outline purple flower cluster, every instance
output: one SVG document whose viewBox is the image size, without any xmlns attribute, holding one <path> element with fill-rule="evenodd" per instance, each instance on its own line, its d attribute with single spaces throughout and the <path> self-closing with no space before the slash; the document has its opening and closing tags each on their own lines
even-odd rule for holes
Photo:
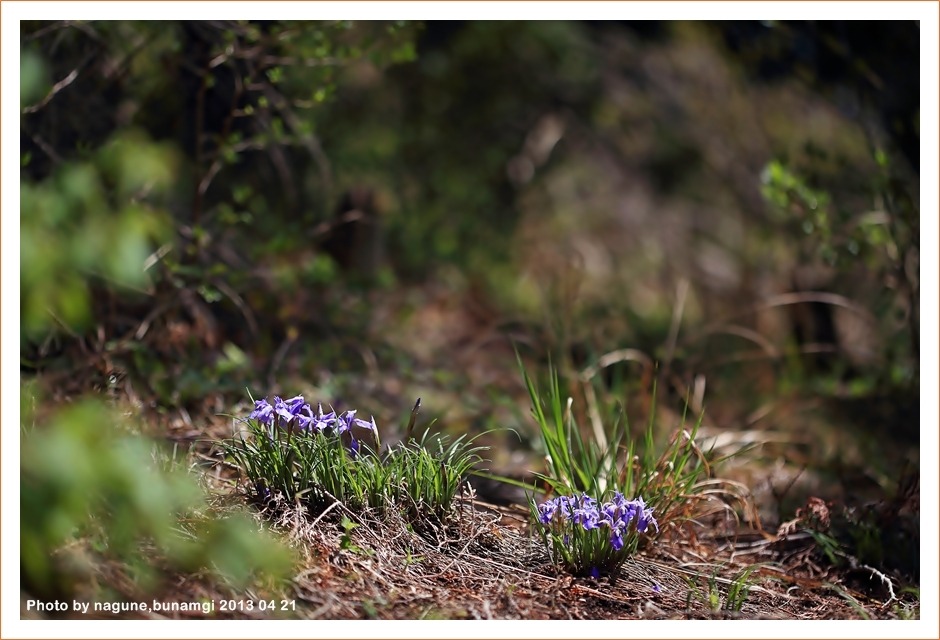
<svg viewBox="0 0 940 640">
<path fill-rule="evenodd" d="M 538 505 L 539 521 L 544 525 L 549 525 L 554 521 L 571 523 L 582 527 L 588 531 L 605 527 L 610 528 L 610 542 L 612 547 L 618 551 L 624 547 L 624 535 L 629 529 L 630 524 L 634 523 L 636 531 L 643 533 L 647 531 L 651 525 L 659 532 L 658 524 L 652 514 L 653 509 L 646 506 L 641 496 L 631 501 L 626 500 L 622 493 L 616 492 L 611 501 L 598 505 L 596 500 L 583 493 L 579 496 L 561 496 Z"/>
<path fill-rule="evenodd" d="M 378 440 L 378 430 L 373 416 L 370 422 L 355 417 L 357 411 L 351 410 L 337 414 L 334 409 L 325 414 L 320 403 L 314 413 L 309 404 L 305 402 L 303 396 L 298 395 L 283 401 L 279 396 L 275 396 L 273 405 L 265 399 L 255 401 L 255 409 L 248 417 L 270 427 L 276 424 L 283 428 L 292 428 L 302 431 L 340 435 L 348 433 L 350 440 L 350 448 L 357 452 L 359 448 L 358 441 L 352 432 L 353 426 L 365 429 L 374 434 L 376 441 Z"/>
</svg>

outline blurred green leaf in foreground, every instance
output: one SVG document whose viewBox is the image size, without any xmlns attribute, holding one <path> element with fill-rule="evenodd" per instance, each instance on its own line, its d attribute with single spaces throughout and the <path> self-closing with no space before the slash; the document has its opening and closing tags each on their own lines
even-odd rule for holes
<svg viewBox="0 0 940 640">
<path fill-rule="evenodd" d="M 159 588 L 159 569 L 192 571 L 207 567 L 234 585 L 243 585 L 256 574 L 283 575 L 291 566 L 290 554 L 270 536 L 259 532 L 255 521 L 242 512 L 223 516 L 211 513 L 203 492 L 192 476 L 154 442 L 118 427 L 121 417 L 98 401 L 87 400 L 59 409 L 34 426 L 30 398 L 24 397 L 24 425 L 21 455 L 21 552 L 22 586 L 35 595 L 69 597 L 91 576 L 97 562 L 114 559 L 132 571 L 138 591 L 149 592 Z"/>
</svg>

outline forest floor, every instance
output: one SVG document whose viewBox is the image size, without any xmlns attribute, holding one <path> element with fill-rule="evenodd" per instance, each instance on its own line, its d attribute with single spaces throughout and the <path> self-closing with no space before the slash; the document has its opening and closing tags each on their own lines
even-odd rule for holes
<svg viewBox="0 0 940 640">
<path fill-rule="evenodd" d="M 240 603 L 235 610 L 103 613 L 102 617 L 182 618 L 395 619 L 908 619 L 920 616 L 916 561 L 891 558 L 898 546 L 918 548 L 919 512 L 917 484 L 862 506 L 849 506 L 851 496 L 799 457 L 800 439 L 793 437 L 787 450 L 774 449 L 773 431 L 726 433 L 704 425 L 701 434 L 719 449 L 757 443 L 766 455 L 743 452 L 713 474 L 746 489 L 735 500 L 709 499 L 693 521 L 668 527 L 628 562 L 615 580 L 573 577 L 555 567 L 531 523 L 528 508 L 517 491 L 474 477 L 462 492 L 454 517 L 419 532 L 398 517 L 346 512 L 342 504 L 325 514 L 310 514 L 293 504 L 250 505 L 258 520 L 271 526 L 300 554 L 301 562 L 289 584 L 257 584 L 249 590 L 233 589 L 207 574 L 167 575 L 162 593 L 140 593 L 127 566 L 102 561 L 95 586 L 128 601 Z M 485 428 L 470 417 L 484 401 L 470 397 L 473 387 L 508 398 L 501 408 L 518 403 L 515 412 L 527 410 L 508 342 L 485 349 L 451 350 L 450 367 L 466 373 L 458 380 L 424 374 L 383 375 L 342 385 L 352 406 L 369 407 L 422 393 L 431 407 L 451 407 L 434 415 L 460 430 Z M 153 430 L 192 448 L 192 455 L 220 510 L 244 509 L 248 497 L 235 469 L 221 460 L 218 444 L 232 435 L 232 415 L 248 414 L 248 401 L 228 407 L 220 395 L 197 410 L 161 413 Z M 449 327 L 446 337 L 423 331 L 429 353 L 444 353 L 427 341 L 465 345 L 457 317 L 436 305 L 422 305 L 423 314 L 437 314 L 433 322 L 419 314 L 410 320 L 416 327 Z M 511 473 L 533 465 L 532 453 L 512 449 L 497 437 L 486 455 L 495 473 Z M 860 557 L 853 543 L 865 527 L 878 529 L 882 563 Z M 290 372 L 297 364 L 284 366 L 281 387 L 303 383 Z M 303 388 L 310 398 L 324 390 Z M 675 417 L 664 411 L 666 429 Z"/>
</svg>

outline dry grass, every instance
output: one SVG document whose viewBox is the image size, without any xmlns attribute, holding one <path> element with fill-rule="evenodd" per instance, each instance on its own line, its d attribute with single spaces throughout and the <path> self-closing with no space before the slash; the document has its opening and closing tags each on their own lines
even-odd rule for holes
<svg viewBox="0 0 940 640">
<path fill-rule="evenodd" d="M 815 565 L 812 541 L 798 535 L 786 539 L 768 535 L 717 533 L 716 523 L 670 528 L 663 537 L 628 561 L 615 581 L 576 578 L 556 570 L 540 541 L 528 531 L 524 509 L 483 504 L 465 489 L 455 517 L 419 531 L 393 511 L 382 515 L 349 513 L 340 505 L 316 519 L 293 505 L 270 503 L 257 514 L 300 551 L 301 561 L 293 578 L 286 584 L 260 586 L 239 592 L 204 575 L 165 575 L 161 592 L 146 595 L 137 591 L 126 567 L 102 559 L 98 565 L 98 588 L 104 585 L 114 597 L 128 601 L 188 602 L 253 599 L 295 600 L 296 610 L 284 613 L 238 612 L 127 613 L 96 616 L 123 618 L 268 619 L 272 618 L 421 620 L 425 619 L 512 620 L 585 619 L 829 619 L 893 618 L 914 607 L 911 598 L 886 602 L 884 591 L 847 572 Z M 728 591 L 743 568 L 755 567 L 748 594 L 739 608 L 728 608 Z M 219 498 L 221 504 L 237 505 L 238 495 Z M 709 579 L 717 601 L 706 601 Z"/>
<path fill-rule="evenodd" d="M 93 569 L 91 581 L 79 587 L 78 599 L 177 602 L 277 599 L 295 600 L 296 610 L 272 614 L 258 611 L 100 614 L 112 618 L 195 618 L 408 619 L 699 619 L 710 618 L 837 619 L 917 617 L 918 597 L 902 590 L 903 577 L 848 564 L 840 569 L 828 563 L 810 537 L 796 533 L 783 537 L 758 529 L 788 481 L 780 479 L 772 496 L 763 496 L 759 487 L 776 472 L 767 461 L 745 455 L 734 459 L 733 482 L 723 482 L 724 495 L 713 494 L 686 526 L 671 528 L 627 563 L 614 583 L 573 577 L 556 570 L 537 536 L 528 531 L 528 510 L 520 506 L 496 507 L 464 492 L 455 517 L 419 531 L 396 514 L 347 513 L 339 504 L 324 515 L 307 513 L 293 505 L 272 505 L 256 510 L 257 519 L 278 531 L 299 553 L 301 559 L 289 581 L 238 590 L 206 574 L 183 575 L 165 570 L 155 591 L 142 592 L 130 568 L 92 550 L 89 541 L 77 541 Z M 244 407 L 229 407 L 216 395 L 196 411 L 149 417 L 154 432 L 168 435 L 191 453 L 219 512 L 246 507 L 234 469 L 221 460 L 216 443 L 232 435 L 232 419 L 217 417 L 220 413 L 242 415 Z M 796 465 L 804 455 L 809 477 L 813 455 L 795 429 L 768 430 L 757 425 L 747 430 L 703 429 L 720 452 L 754 446 L 765 455 Z M 757 564 L 749 592 L 737 610 L 722 607 L 736 575 Z M 521 391 L 510 366 L 498 367 L 485 358 L 493 377 L 502 370 L 500 388 Z M 697 594 L 707 594 L 710 578 L 717 592 L 718 608 Z M 456 402 L 448 423 L 461 423 L 461 405 Z M 897 599 L 892 600 L 882 577 L 890 580 Z M 344 529 L 343 516 L 358 526 Z M 743 490 L 730 496 L 726 489 L 736 486 Z M 141 555 L 154 556 L 154 549 L 141 549 Z M 513 355 L 507 347 L 504 359 L 509 364 Z"/>
<path fill-rule="evenodd" d="M 257 520 L 275 529 L 298 553 L 300 560 L 290 581 L 238 590 L 206 574 L 181 575 L 165 569 L 155 591 L 142 592 L 130 568 L 92 550 L 88 540 L 74 543 L 85 547 L 93 578 L 79 589 L 77 599 L 178 602 L 285 599 L 296 601 L 296 610 L 283 612 L 235 611 L 98 614 L 112 618 L 380 619 L 396 620 L 447 619 L 694 619 L 717 618 L 780 619 L 879 619 L 918 616 L 918 598 L 902 589 L 903 577 L 848 562 L 841 569 L 827 562 L 812 539 L 799 531 L 781 537 L 759 529 L 760 518 L 747 516 L 767 506 L 762 498 L 745 489 L 732 496 L 725 489 L 738 485 L 724 481 L 722 492 L 709 495 L 688 523 L 670 527 L 624 566 L 622 574 L 613 582 L 571 577 L 552 565 L 547 551 L 528 528 L 529 511 L 520 505 L 494 506 L 464 490 L 454 517 L 418 531 L 393 510 L 383 515 L 347 512 L 338 504 L 324 514 L 310 514 L 292 504 L 254 505 Z M 232 420 L 183 414 L 163 417 L 158 427 L 182 444 L 191 443 L 194 463 L 214 497 L 214 511 L 245 508 L 245 498 L 234 470 L 219 458 L 216 442 L 231 436 Z M 765 447 L 793 445 L 762 440 L 773 432 L 727 432 L 719 448 L 756 444 Z M 747 596 L 738 607 L 727 607 L 729 588 L 744 569 L 756 566 Z M 748 469 L 754 478 L 773 471 L 763 463 L 746 455 L 735 460 L 736 470 Z M 711 580 L 718 606 L 707 598 Z M 154 549 L 141 549 L 141 554 L 154 557 Z M 344 517 L 356 527 L 342 526 Z"/>
<path fill-rule="evenodd" d="M 456 518 L 418 533 L 393 513 L 380 520 L 366 515 L 358 516 L 359 525 L 347 533 L 334 516 L 315 523 L 290 507 L 278 514 L 278 525 L 305 554 L 304 568 L 295 578 L 290 589 L 298 601 L 298 617 L 329 619 L 599 619 L 699 619 L 703 618 L 842 619 L 894 617 L 899 601 L 888 601 L 883 585 L 852 578 L 852 572 L 814 566 L 814 544 L 802 536 L 792 540 L 775 536 L 704 535 L 717 529 L 698 525 L 671 528 L 665 536 L 628 561 L 616 581 L 575 578 L 556 569 L 542 544 L 527 530 L 524 510 L 483 504 L 465 492 Z M 728 591 L 743 569 L 756 566 L 749 592 L 738 610 L 728 608 Z M 704 590 L 710 578 L 714 580 L 719 608 L 695 596 L 689 581 Z"/>
</svg>

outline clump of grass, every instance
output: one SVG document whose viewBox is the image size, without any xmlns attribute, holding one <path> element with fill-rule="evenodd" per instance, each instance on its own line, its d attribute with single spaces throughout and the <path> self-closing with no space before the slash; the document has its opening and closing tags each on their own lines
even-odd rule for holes
<svg viewBox="0 0 940 640">
<path fill-rule="evenodd" d="M 725 611 L 740 612 L 748 598 L 752 587 L 755 581 L 755 572 L 759 569 L 759 565 L 751 565 L 744 568 L 730 579 L 722 580 L 718 577 L 721 567 L 717 568 L 703 583 L 701 587 L 690 578 L 685 578 L 690 589 L 687 595 L 686 604 L 687 609 L 691 609 L 693 600 L 697 600 L 703 603 L 714 613 Z M 718 585 L 720 581 L 727 583 L 727 588 L 723 593 Z"/>
<path fill-rule="evenodd" d="M 560 499 L 577 501 L 580 512 L 573 510 L 562 519 L 546 519 L 544 515 L 549 503 L 531 504 L 532 514 L 542 525 L 540 530 L 556 561 L 577 574 L 616 574 L 624 561 L 641 546 L 641 534 L 651 535 L 686 511 L 699 483 L 710 474 L 710 463 L 695 442 L 701 418 L 689 429 L 681 428 L 658 455 L 654 446 L 655 412 L 651 416 L 641 444 L 637 443 L 618 419 L 602 440 L 585 438 L 572 410 L 572 398 L 563 399 L 558 372 L 549 366 L 549 389 L 543 396 L 519 359 L 519 365 L 528 391 L 546 455 L 546 473 L 538 475 Z M 683 413 L 682 425 L 687 423 Z"/>
<path fill-rule="evenodd" d="M 374 419 L 369 422 L 355 418 L 355 411 L 324 413 L 321 405 L 314 412 L 301 395 L 286 401 L 276 397 L 273 405 L 264 400 L 257 401 L 252 415 L 242 420 L 247 426 L 247 437 L 240 436 L 225 445 L 227 452 L 241 469 L 250 482 L 255 498 L 263 502 L 279 498 L 306 505 L 318 515 L 338 503 L 354 513 L 369 509 L 382 513 L 390 509 L 402 510 L 413 521 L 430 518 L 443 520 L 452 510 L 463 477 L 480 459 L 481 447 L 474 447 L 471 439 L 462 436 L 452 441 L 445 435 L 432 435 L 428 428 L 418 439 L 412 436 L 420 398 L 412 412 L 406 441 L 383 451 Z"/>
</svg>

